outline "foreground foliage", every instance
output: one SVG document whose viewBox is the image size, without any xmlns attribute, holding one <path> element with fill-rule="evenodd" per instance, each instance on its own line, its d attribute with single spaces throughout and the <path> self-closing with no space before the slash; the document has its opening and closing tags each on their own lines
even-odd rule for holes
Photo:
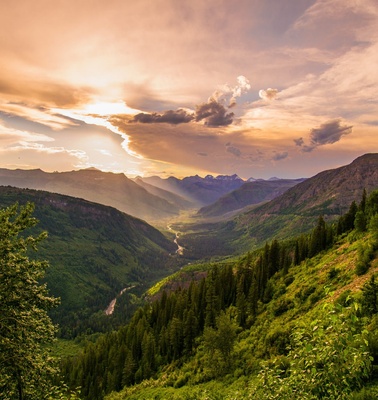
<svg viewBox="0 0 378 400">
<path fill-rule="evenodd" d="M 38 222 L 32 216 L 34 208 L 31 203 L 19 208 L 16 204 L 6 209 L 0 210 L 0 391 L 2 399 L 62 399 L 67 397 L 60 388 L 52 385 L 52 378 L 57 372 L 56 362 L 50 355 L 46 345 L 53 341 L 56 329 L 46 311 L 57 305 L 58 300 L 50 296 L 45 284 L 41 284 L 48 262 L 30 259 L 28 255 L 30 251 L 37 250 L 37 244 L 47 236 L 45 232 L 36 237 L 24 235 L 24 231 L 34 226 Z"/>
</svg>

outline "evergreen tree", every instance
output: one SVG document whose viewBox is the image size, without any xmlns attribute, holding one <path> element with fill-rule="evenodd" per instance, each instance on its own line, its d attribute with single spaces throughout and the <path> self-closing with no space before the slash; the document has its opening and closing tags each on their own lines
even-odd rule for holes
<svg viewBox="0 0 378 400">
<path fill-rule="evenodd" d="M 325 221 L 321 215 L 318 219 L 318 221 L 317 225 L 313 231 L 312 231 L 310 243 L 309 256 L 312 257 L 314 256 L 326 248 L 327 237 Z"/>
<path fill-rule="evenodd" d="M 28 251 L 35 250 L 38 243 L 47 236 L 45 232 L 37 236 L 26 236 L 24 231 L 35 226 L 38 221 L 31 216 L 35 207 L 29 203 L 21 208 L 16 204 L 6 209 L 0 211 L 0 392 L 5 398 L 14 399 L 40 399 L 49 392 L 49 376 L 56 371 L 44 345 L 54 339 L 55 328 L 47 314 L 48 310 L 57 304 L 57 299 L 49 296 L 46 285 L 40 283 L 48 266 L 48 262 L 29 259 Z"/>
<path fill-rule="evenodd" d="M 269 251 L 269 262 L 268 260 L 269 266 L 269 272 L 268 274 L 270 279 L 279 269 L 280 267 L 280 246 L 278 240 L 275 239 L 271 244 Z"/>
<path fill-rule="evenodd" d="M 358 211 L 357 211 L 354 222 L 355 229 L 359 232 L 363 232 L 366 231 L 367 227 L 367 223 L 366 218 L 364 211 L 360 210 Z"/>
<path fill-rule="evenodd" d="M 362 198 L 358 208 L 359 211 L 365 212 L 366 205 L 367 199 L 367 193 L 365 188 L 364 187 Z"/>
<path fill-rule="evenodd" d="M 365 283 L 365 284 L 362 289 L 362 295 L 363 293 L 362 301 L 362 305 L 364 312 L 368 315 L 372 315 L 377 313 L 378 311 L 378 285 L 375 280 L 375 275 L 372 275 L 369 281 Z"/>
<path fill-rule="evenodd" d="M 258 308 L 259 293 L 258 292 L 258 281 L 256 276 L 254 274 L 252 281 L 248 295 L 248 310 L 252 320 L 256 317 Z"/>
</svg>

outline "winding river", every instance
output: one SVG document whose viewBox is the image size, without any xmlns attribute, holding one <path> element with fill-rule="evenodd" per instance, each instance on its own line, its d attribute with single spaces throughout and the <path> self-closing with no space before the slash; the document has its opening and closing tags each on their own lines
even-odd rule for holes
<svg viewBox="0 0 378 400">
<path fill-rule="evenodd" d="M 117 296 L 112 300 L 106 309 L 105 312 L 106 315 L 111 315 L 113 314 L 115 305 L 118 298 L 126 291 L 131 289 L 135 287 L 135 285 L 128 287 L 121 290 Z"/>
<path fill-rule="evenodd" d="M 175 233 L 175 237 L 174 242 L 176 244 L 177 248 L 178 249 L 174 252 L 179 255 L 183 255 L 184 247 L 183 248 L 180 244 L 179 246 L 178 240 L 179 236 L 179 232 L 173 232 Z M 171 225 L 167 225 L 168 230 L 173 231 L 171 227 Z"/>
<path fill-rule="evenodd" d="M 119 294 L 112 300 L 106 309 L 105 312 L 106 315 L 111 315 L 113 314 L 117 299 L 126 291 L 131 289 L 135 287 L 135 285 L 128 287 L 121 290 Z M 179 255 L 183 255 L 184 247 L 179 244 L 178 242 L 179 236 L 179 232 L 173 232 L 175 233 L 175 237 L 174 242 L 176 244 L 177 248 L 178 249 L 174 252 Z M 171 225 L 167 225 L 168 230 L 173 231 L 171 227 Z"/>
</svg>

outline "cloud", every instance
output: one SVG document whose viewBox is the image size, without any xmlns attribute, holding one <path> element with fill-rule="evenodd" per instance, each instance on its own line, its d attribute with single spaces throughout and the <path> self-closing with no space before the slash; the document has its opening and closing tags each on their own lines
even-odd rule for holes
<svg viewBox="0 0 378 400">
<path fill-rule="evenodd" d="M 210 99 L 209 102 L 198 105 L 196 109 L 196 114 L 195 118 L 196 122 L 198 122 L 203 120 L 207 126 L 225 126 L 229 125 L 233 122 L 234 112 L 228 113 L 224 106 L 213 99 Z"/>
<path fill-rule="evenodd" d="M 283 160 L 284 159 L 288 157 L 288 152 L 283 152 L 279 153 L 275 153 L 272 159 L 275 161 Z"/>
<path fill-rule="evenodd" d="M 340 120 L 332 120 L 321 125 L 320 128 L 315 128 L 311 130 L 310 135 L 311 143 L 316 146 L 328 144 L 332 144 L 338 142 L 342 136 L 352 133 L 352 126 L 341 126 Z"/>
<path fill-rule="evenodd" d="M 259 91 L 259 96 L 261 99 L 268 100 L 272 100 L 276 98 L 279 92 L 278 89 L 267 88 L 266 90 L 262 89 Z"/>
<path fill-rule="evenodd" d="M 130 122 L 151 123 L 167 123 L 177 125 L 175 124 L 188 123 L 194 119 L 193 113 L 190 113 L 183 109 L 179 109 L 175 111 L 173 110 L 169 110 L 160 114 L 156 113 L 147 114 L 149 113 L 142 113 L 136 114 Z"/>
<path fill-rule="evenodd" d="M 333 144 L 341 140 L 342 136 L 350 134 L 352 131 L 353 126 L 341 125 L 341 121 L 338 119 L 332 120 L 320 125 L 320 127 L 311 129 L 310 134 L 310 145 L 305 145 L 303 139 L 304 138 L 294 139 L 296 146 L 302 147 L 302 152 L 311 152 L 316 148 L 323 145 L 329 144 Z"/>
<path fill-rule="evenodd" d="M 251 86 L 248 79 L 241 75 L 237 77 L 237 84 L 233 87 L 227 84 L 220 86 L 210 97 L 207 102 L 204 102 L 197 105 L 195 111 L 191 111 L 181 108 L 174 110 L 170 110 L 159 113 L 155 112 L 149 113 L 138 113 L 128 122 L 133 123 L 167 123 L 175 125 L 183 123 L 188 123 L 193 121 L 198 122 L 202 122 L 207 126 L 213 127 L 226 126 L 232 124 L 234 116 L 234 112 L 228 112 L 228 109 L 236 106 L 236 98 L 240 97 L 244 93 L 250 90 Z"/>
<path fill-rule="evenodd" d="M 197 155 L 204 157 L 207 157 L 209 155 L 205 152 L 197 152 Z"/>
<path fill-rule="evenodd" d="M 58 81 L 54 82 L 46 78 L 44 79 L 40 78 L 28 79 L 23 78 L 13 79 L 10 72 L 9 76 L 3 75 L 0 79 L 0 94 L 5 96 L 14 102 L 27 101 L 30 103 L 41 105 L 63 107 L 72 107 L 77 106 L 89 101 L 90 97 L 94 94 L 94 90 L 90 88 L 82 86 L 78 87 L 74 85 Z"/>
<path fill-rule="evenodd" d="M 228 113 L 226 107 L 217 100 L 218 94 L 217 92 L 214 99 L 213 95 L 208 102 L 197 105 L 194 113 L 183 109 L 173 110 L 169 110 L 162 113 L 138 113 L 128 122 L 133 123 L 166 123 L 176 125 L 183 123 L 188 123 L 192 121 L 200 122 L 203 121 L 206 126 L 214 127 L 217 126 L 225 126 L 230 125 L 233 121 L 234 113 L 232 112 Z"/>
<path fill-rule="evenodd" d="M 236 99 L 246 93 L 251 89 L 251 86 L 248 79 L 244 76 L 241 75 L 237 77 L 237 85 L 231 87 L 229 84 L 225 84 L 219 87 L 212 95 L 209 100 L 209 102 L 213 100 L 219 103 L 223 104 L 229 108 L 235 107 L 236 103 Z"/>
<path fill-rule="evenodd" d="M 242 154 L 241 150 L 238 148 L 234 146 L 229 143 L 227 143 L 226 146 L 227 152 L 231 153 L 232 154 L 237 157 L 240 157 Z"/>
</svg>

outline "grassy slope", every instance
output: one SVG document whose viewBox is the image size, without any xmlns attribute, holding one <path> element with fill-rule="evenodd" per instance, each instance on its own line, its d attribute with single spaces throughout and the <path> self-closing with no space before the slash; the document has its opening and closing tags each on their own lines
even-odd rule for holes
<svg viewBox="0 0 378 400">
<path fill-rule="evenodd" d="M 181 366 L 172 364 L 155 378 L 130 388 L 126 388 L 120 393 L 114 393 L 108 396 L 106 400 L 137 399 L 225 399 L 250 398 L 259 371 L 262 360 L 282 359 L 282 339 L 288 339 L 295 328 L 302 325 L 310 325 L 313 320 L 323 318 L 324 304 L 339 301 L 349 293 L 357 300 L 360 295 L 360 289 L 378 269 L 378 258 L 374 259 L 368 272 L 360 277 L 355 274 L 358 246 L 367 240 L 366 235 L 358 237 L 352 233 L 328 251 L 322 253 L 298 266 L 290 268 L 288 275 L 283 276 L 279 274 L 274 277 L 275 294 L 272 301 L 265 305 L 261 304 L 260 314 L 252 327 L 240 333 L 233 354 L 234 363 L 232 371 L 227 375 L 217 379 L 211 379 L 211 372 L 203 367 L 206 363 L 203 347 L 199 346 L 195 355 Z M 288 305 L 287 310 L 281 313 L 279 311 L 282 304 Z"/>
</svg>

